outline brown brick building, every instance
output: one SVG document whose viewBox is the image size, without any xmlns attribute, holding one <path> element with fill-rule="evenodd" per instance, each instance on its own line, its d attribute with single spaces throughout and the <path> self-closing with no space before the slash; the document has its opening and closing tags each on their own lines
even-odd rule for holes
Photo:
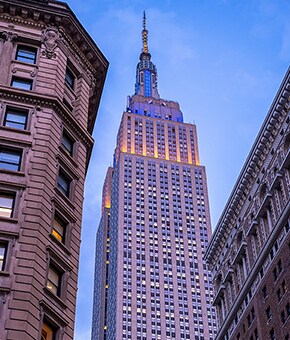
<svg viewBox="0 0 290 340">
<path fill-rule="evenodd" d="M 217 306 L 219 327 L 216 339 L 251 340 L 289 340 L 290 332 L 290 221 L 290 129 L 289 124 L 290 94 L 290 71 L 288 70 L 252 148 L 231 195 L 221 216 L 206 253 L 206 259 L 213 273 L 215 290 L 214 305 Z"/>
<path fill-rule="evenodd" d="M 28 340 L 37 339 L 47 340 L 73 339 L 76 299 L 84 181 L 93 143 L 92 132 L 108 65 L 107 61 L 66 4 L 52 0 L 35 1 L 31 0 L 0 0 L 0 272 L 0 339 Z"/>
</svg>

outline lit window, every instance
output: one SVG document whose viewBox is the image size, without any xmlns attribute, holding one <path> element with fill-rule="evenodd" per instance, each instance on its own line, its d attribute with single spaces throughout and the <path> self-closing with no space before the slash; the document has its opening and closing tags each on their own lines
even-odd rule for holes
<svg viewBox="0 0 290 340">
<path fill-rule="evenodd" d="M 7 243 L 2 243 L 1 241 L 0 246 L 0 271 L 3 271 L 5 267 L 5 263 L 7 250 Z"/>
<path fill-rule="evenodd" d="M 27 111 L 14 108 L 7 108 L 7 109 L 4 121 L 4 126 L 5 126 L 18 129 L 25 130 L 26 128 L 28 113 Z"/>
<path fill-rule="evenodd" d="M 46 322 L 45 321 L 42 325 L 42 327 L 41 340 L 55 340 L 56 338 L 56 329 L 50 325 Z"/>
<path fill-rule="evenodd" d="M 35 64 L 36 60 L 37 49 L 32 47 L 21 45 L 19 46 L 18 46 L 16 54 L 16 60 L 28 63 Z"/>
<path fill-rule="evenodd" d="M 64 147 L 69 154 L 72 155 L 73 151 L 73 146 L 74 142 L 70 136 L 64 131 L 63 133 L 62 140 L 61 142 Z"/>
<path fill-rule="evenodd" d="M 57 181 L 58 187 L 62 192 L 65 196 L 69 197 L 70 187 L 70 182 L 71 182 L 67 175 L 61 170 L 60 170 L 58 178 L 58 183 Z"/>
<path fill-rule="evenodd" d="M 17 88 L 24 90 L 32 90 L 32 80 L 28 79 L 20 78 L 16 77 L 12 77 L 11 86 Z"/>
<path fill-rule="evenodd" d="M 48 271 L 47 288 L 51 291 L 56 295 L 58 296 L 60 295 L 61 283 L 61 274 L 59 270 L 52 266 L 50 266 Z"/>
<path fill-rule="evenodd" d="M 66 70 L 65 78 L 65 82 L 72 90 L 74 87 L 75 77 L 71 70 L 68 67 Z"/>
<path fill-rule="evenodd" d="M 6 217 L 10 218 L 12 215 L 13 211 L 14 199 L 15 199 L 14 195 L 0 193 L 0 216 L 2 217 Z"/>
<path fill-rule="evenodd" d="M 21 157 L 21 152 L 19 151 L 9 149 L 1 147 L 0 148 L 0 168 L 3 169 L 15 171 L 19 171 L 20 167 Z"/>
<path fill-rule="evenodd" d="M 53 225 L 52 234 L 58 241 L 64 243 L 65 241 L 65 233 L 66 225 L 62 220 L 57 217 L 54 217 Z"/>
</svg>

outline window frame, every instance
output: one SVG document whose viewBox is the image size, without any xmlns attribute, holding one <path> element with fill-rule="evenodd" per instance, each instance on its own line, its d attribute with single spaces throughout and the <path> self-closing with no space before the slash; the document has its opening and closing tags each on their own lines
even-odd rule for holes
<svg viewBox="0 0 290 340">
<path fill-rule="evenodd" d="M 57 242 L 61 244 L 66 246 L 68 241 L 68 237 L 67 232 L 68 234 L 68 228 L 69 222 L 66 220 L 56 211 L 53 216 L 51 234 Z M 59 223 L 63 229 L 63 233 L 62 238 L 61 240 L 54 234 L 59 234 L 55 227 L 55 221 Z M 54 232 L 55 230 L 55 233 Z"/>
<path fill-rule="evenodd" d="M 1 218 L 8 219 L 14 218 L 15 214 L 15 208 L 16 194 L 15 192 L 11 192 L 0 190 L 0 198 L 5 196 L 8 197 L 10 196 L 12 198 L 12 202 L 10 216 L 8 216 L 0 215 L 0 220 Z M 2 207 L 0 204 L 0 211 Z M 4 205 L 3 208 L 6 208 Z"/>
<path fill-rule="evenodd" d="M 59 169 L 57 177 L 57 187 L 58 189 L 66 198 L 70 199 L 72 196 L 72 184 L 73 180 L 63 168 L 64 167 L 59 167 Z M 68 181 L 67 182 L 68 186 L 67 192 L 59 182 L 60 177 L 61 178 Z"/>
<path fill-rule="evenodd" d="M 25 108 L 21 108 L 13 106 L 10 106 L 8 103 L 5 108 L 5 111 L 2 125 L 7 128 L 12 129 L 16 129 L 22 131 L 26 131 L 28 130 L 29 116 L 29 109 Z M 14 126 L 10 126 L 6 124 L 8 114 L 14 114 L 19 116 L 21 115 L 26 116 L 25 122 L 24 124 L 20 123 L 15 123 L 21 125 L 25 128 L 19 128 Z"/>
<path fill-rule="evenodd" d="M 18 148 L 14 148 L 6 145 L 0 145 L 0 170 L 9 171 L 18 172 L 21 170 L 23 158 L 23 150 Z M 17 155 L 19 156 L 19 160 L 18 163 L 14 163 L 6 161 L 1 161 L 1 156 L 2 152 L 5 153 L 5 151 L 8 155 L 10 150 L 11 154 Z M 17 167 L 17 169 L 11 169 L 4 167 L 1 166 L 2 162 L 4 164 L 16 165 Z"/>
<path fill-rule="evenodd" d="M 42 340 L 42 334 L 43 328 L 47 328 L 47 332 L 52 331 L 51 335 L 53 336 L 49 338 L 48 339 L 48 340 L 52 339 L 53 340 L 60 340 L 61 338 L 60 333 L 61 335 L 61 330 L 63 329 L 63 325 L 61 325 L 61 323 L 56 321 L 57 319 L 53 312 L 49 309 L 48 308 L 43 306 L 42 309 L 44 309 L 42 312 L 42 319 L 41 323 L 39 339 Z"/>
<path fill-rule="evenodd" d="M 60 298 L 61 298 L 63 286 L 63 278 L 64 272 L 61 270 L 60 270 L 58 266 L 57 266 L 52 262 L 51 261 L 48 267 L 47 277 L 46 284 L 46 288 L 53 294 Z M 50 279 L 49 275 L 51 270 L 52 271 L 57 275 L 58 280 L 57 285 L 51 280 Z M 48 287 L 49 283 L 54 287 L 52 288 L 56 288 L 56 292 L 51 288 Z"/>
<path fill-rule="evenodd" d="M 8 241 L 0 239 L 0 249 L 4 249 L 3 258 L 4 259 L 0 259 L 1 262 L 2 260 L 2 265 L 0 265 L 0 273 L 5 271 L 7 264 L 7 260 L 8 246 L 8 244 L 9 246 Z"/>
<path fill-rule="evenodd" d="M 26 63 L 31 65 L 35 65 L 37 61 L 38 52 L 38 48 L 36 47 L 19 43 L 16 48 L 15 59 L 17 61 Z M 18 55 L 22 47 L 23 51 L 24 50 L 32 52 L 34 51 L 34 59 L 28 57 L 28 58 L 23 57 L 24 60 L 19 59 L 17 58 L 22 57 Z M 33 62 L 28 61 L 24 61 L 27 60 L 33 60 Z"/>
<path fill-rule="evenodd" d="M 61 139 L 61 145 L 65 152 L 72 157 L 74 157 L 75 151 L 75 149 L 76 141 L 68 131 L 67 129 L 63 129 Z M 70 142 L 71 146 L 71 150 L 67 148 L 65 142 L 64 144 L 64 140 L 68 140 Z"/>
<path fill-rule="evenodd" d="M 76 80 L 77 78 L 75 74 L 69 66 L 67 64 L 65 74 L 65 85 L 74 92 L 75 88 Z"/>
<path fill-rule="evenodd" d="M 16 76 L 12 76 L 10 85 L 11 87 L 25 91 L 32 91 L 33 87 L 33 80 L 28 78 L 20 77 Z M 30 88 L 25 88 L 17 86 L 14 86 L 13 83 L 14 81 L 25 84 L 29 84 L 30 86 Z"/>
</svg>

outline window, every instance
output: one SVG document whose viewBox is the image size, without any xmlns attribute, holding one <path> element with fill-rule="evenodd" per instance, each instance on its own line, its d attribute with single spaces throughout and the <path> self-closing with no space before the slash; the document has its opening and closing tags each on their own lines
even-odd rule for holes
<svg viewBox="0 0 290 340">
<path fill-rule="evenodd" d="M 6 256 L 7 252 L 7 243 L 0 242 L 0 271 L 4 271 L 5 265 Z"/>
<path fill-rule="evenodd" d="M 61 277 L 62 275 L 60 271 L 53 266 L 51 265 L 49 268 L 48 272 L 47 287 L 50 291 L 52 291 L 55 295 L 60 296 L 61 282 Z"/>
<path fill-rule="evenodd" d="M 268 319 L 269 320 L 272 316 L 270 308 L 270 306 L 268 306 L 268 308 L 266 310 L 266 315 Z"/>
<path fill-rule="evenodd" d="M 52 234 L 59 242 L 64 243 L 65 241 L 65 235 L 66 227 L 66 223 L 56 216 L 55 215 L 53 223 Z"/>
<path fill-rule="evenodd" d="M 19 171 L 20 167 L 21 157 L 21 151 L 14 150 L 10 149 L 0 146 L 0 168 L 3 169 L 15 171 Z"/>
<path fill-rule="evenodd" d="M 32 90 L 32 85 L 33 81 L 29 79 L 27 79 L 16 77 L 12 77 L 11 86 L 17 88 L 24 90 Z"/>
<path fill-rule="evenodd" d="M 71 155 L 73 154 L 73 148 L 74 142 L 70 136 L 64 131 L 63 133 L 62 140 L 61 142 L 67 152 Z"/>
<path fill-rule="evenodd" d="M 65 82 L 72 90 L 74 87 L 75 77 L 71 70 L 68 67 L 66 70 L 65 78 Z"/>
<path fill-rule="evenodd" d="M 19 45 L 17 49 L 16 56 L 16 60 L 28 63 L 35 64 L 36 60 L 37 49 L 32 47 L 23 45 Z"/>
<path fill-rule="evenodd" d="M 71 181 L 65 173 L 61 170 L 60 169 L 57 183 L 58 187 L 65 196 L 69 197 L 70 189 L 70 183 Z"/>
<path fill-rule="evenodd" d="M 265 285 L 262 289 L 263 296 L 264 300 L 268 295 L 267 287 Z"/>
<path fill-rule="evenodd" d="M 57 329 L 49 324 L 48 322 L 44 321 L 42 325 L 41 338 L 41 340 L 55 340 L 56 338 Z"/>
<path fill-rule="evenodd" d="M 4 193 L 0 193 L 0 216 L 3 217 L 8 217 L 8 218 L 12 217 L 15 197 L 14 195 Z"/>
<path fill-rule="evenodd" d="M 26 129 L 27 123 L 28 111 L 15 108 L 12 108 L 8 107 L 6 111 L 6 113 L 4 121 L 4 126 L 24 130 Z"/>
<path fill-rule="evenodd" d="M 276 339 L 274 329 L 271 329 L 270 334 L 270 338 L 271 340 L 275 340 Z"/>
</svg>

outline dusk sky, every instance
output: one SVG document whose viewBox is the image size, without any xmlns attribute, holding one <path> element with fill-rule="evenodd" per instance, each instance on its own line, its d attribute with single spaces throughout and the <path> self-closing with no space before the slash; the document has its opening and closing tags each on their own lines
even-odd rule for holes
<svg viewBox="0 0 290 340">
<path fill-rule="evenodd" d="M 69 5 L 110 63 L 107 77 L 94 131 L 95 144 L 87 176 L 84 207 L 79 284 L 75 340 L 90 340 L 93 290 L 94 260 L 95 254 L 95 237 L 100 218 L 102 186 L 107 168 L 111 163 L 121 116 L 126 106 L 127 95 L 132 95 L 134 90 L 136 67 L 141 49 L 142 14 L 145 8 L 147 17 L 147 28 L 149 32 L 149 51 L 158 71 L 158 88 L 162 98 L 179 102 L 185 121 L 197 124 L 201 164 L 206 166 L 213 230 L 215 226 L 279 86 L 288 67 L 290 58 L 290 0 L 269 1 L 265 0 L 166 0 L 162 1 L 150 0 L 68 0 Z"/>
</svg>

